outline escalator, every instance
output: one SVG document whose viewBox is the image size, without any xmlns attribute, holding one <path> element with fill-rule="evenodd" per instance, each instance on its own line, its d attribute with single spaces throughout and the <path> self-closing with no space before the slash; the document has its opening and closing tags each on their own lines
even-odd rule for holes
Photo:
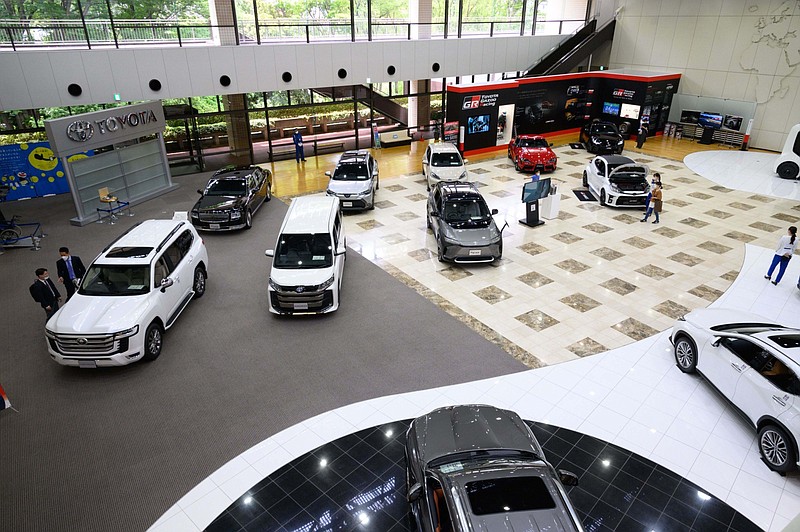
<svg viewBox="0 0 800 532">
<path fill-rule="evenodd" d="M 574 35 L 563 42 L 554 50 L 528 69 L 523 77 L 532 77 L 568 73 L 581 64 L 600 47 L 613 39 L 615 23 L 613 19 L 599 29 L 596 28 L 597 23 L 595 18 Z"/>
<path fill-rule="evenodd" d="M 392 121 L 399 123 L 405 126 L 408 124 L 408 110 L 390 98 L 384 96 L 364 85 L 359 85 L 355 86 L 346 86 L 319 88 L 311 89 L 315 92 L 326 97 L 334 100 L 347 99 L 355 99 L 360 103 L 368 107 L 372 107 L 375 111 L 382 114 Z"/>
</svg>

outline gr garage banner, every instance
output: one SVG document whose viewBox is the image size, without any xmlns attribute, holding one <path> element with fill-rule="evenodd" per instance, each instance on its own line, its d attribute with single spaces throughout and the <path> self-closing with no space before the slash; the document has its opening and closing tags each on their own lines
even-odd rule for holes
<svg viewBox="0 0 800 532">
<path fill-rule="evenodd" d="M 69 187 L 62 164 L 52 151 L 48 142 L 35 142 L 0 146 L 0 185 L 7 185 L 11 187 L 6 200 L 8 201 L 69 192 Z M 93 155 L 93 150 L 70 156 L 67 160 L 71 161 Z"/>
</svg>

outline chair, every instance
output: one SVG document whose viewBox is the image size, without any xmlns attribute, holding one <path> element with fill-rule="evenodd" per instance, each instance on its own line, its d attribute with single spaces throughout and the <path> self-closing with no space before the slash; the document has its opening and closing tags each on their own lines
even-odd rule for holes
<svg viewBox="0 0 800 532">
<path fill-rule="evenodd" d="M 129 216 L 133 216 L 133 214 L 130 210 L 130 206 L 129 202 L 119 200 L 117 197 L 111 194 L 108 187 L 103 187 L 98 189 L 99 201 L 107 207 L 105 208 L 97 207 L 98 217 L 97 223 L 104 223 L 102 216 L 103 212 L 108 213 L 107 217 L 110 224 L 116 223 L 117 217 L 115 213 L 127 207 Z"/>
</svg>

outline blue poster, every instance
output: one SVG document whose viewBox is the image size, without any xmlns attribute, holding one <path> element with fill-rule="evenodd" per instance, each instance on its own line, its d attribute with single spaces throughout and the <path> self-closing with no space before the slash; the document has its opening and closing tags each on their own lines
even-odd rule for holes
<svg viewBox="0 0 800 532">
<path fill-rule="evenodd" d="M 8 201 L 69 192 L 69 187 L 62 163 L 54 154 L 50 148 L 49 142 L 33 142 L 0 146 L 0 184 L 9 185 L 11 189 L 6 199 Z M 86 152 L 70 156 L 67 160 L 72 161 L 94 155 L 92 149 Z"/>
</svg>

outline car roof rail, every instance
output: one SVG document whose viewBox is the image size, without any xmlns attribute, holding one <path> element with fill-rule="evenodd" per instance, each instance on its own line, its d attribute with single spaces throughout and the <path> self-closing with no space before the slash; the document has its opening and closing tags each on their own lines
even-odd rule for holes
<svg viewBox="0 0 800 532">
<path fill-rule="evenodd" d="M 170 239 L 186 222 L 180 221 L 176 226 L 155 249 L 156 253 L 160 251 Z"/>
</svg>

